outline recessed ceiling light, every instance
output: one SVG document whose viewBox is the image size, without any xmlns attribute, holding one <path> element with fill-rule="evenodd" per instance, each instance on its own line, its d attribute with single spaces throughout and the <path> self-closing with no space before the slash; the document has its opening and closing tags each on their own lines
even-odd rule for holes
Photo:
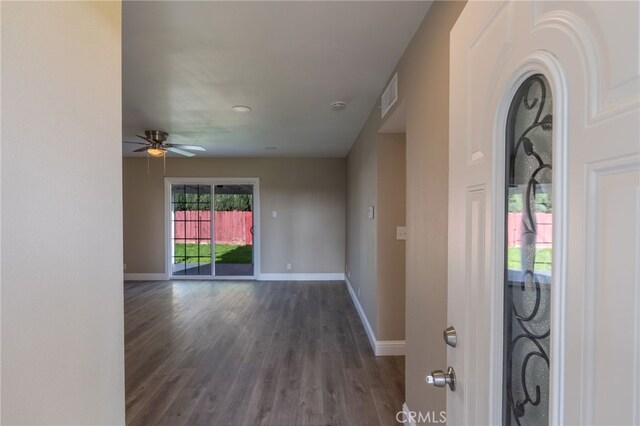
<svg viewBox="0 0 640 426">
<path fill-rule="evenodd" d="M 341 111 L 345 109 L 346 107 L 346 103 L 341 101 L 336 101 L 331 104 L 331 107 L 333 111 Z"/>
<path fill-rule="evenodd" d="M 232 110 L 239 113 L 247 113 L 253 110 L 252 109 L 250 106 L 242 105 L 236 105 L 232 107 Z"/>
</svg>

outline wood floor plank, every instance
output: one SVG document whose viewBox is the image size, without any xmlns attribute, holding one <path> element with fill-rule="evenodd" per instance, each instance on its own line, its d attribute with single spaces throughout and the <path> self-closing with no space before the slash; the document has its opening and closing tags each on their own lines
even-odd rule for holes
<svg viewBox="0 0 640 426">
<path fill-rule="evenodd" d="M 296 420 L 296 424 L 301 425 L 320 425 L 324 423 L 323 396 L 323 379 L 322 375 L 323 371 L 321 354 L 319 351 L 320 346 L 319 339 L 316 335 L 311 334 L 306 338 L 302 349 L 303 359 L 301 383 L 301 389 L 299 397 Z"/>
<path fill-rule="evenodd" d="M 347 413 L 351 413 L 356 412 L 362 424 L 373 425 L 380 425 L 380 420 L 378 417 L 375 404 L 371 392 L 367 385 L 367 381 L 363 369 L 345 369 L 343 379 L 345 387 L 345 406 L 348 407 Z"/>
<path fill-rule="evenodd" d="M 341 356 L 338 352 L 322 352 L 322 366 L 323 414 L 324 424 L 331 425 L 345 425 L 349 424 L 347 413 L 346 402 L 344 379 Z"/>
<path fill-rule="evenodd" d="M 374 357 L 368 338 L 343 282 L 251 282 L 173 281 L 164 282 L 125 283 L 125 373 L 127 424 L 204 425 L 357 425 L 396 424 L 394 416 L 404 401 L 404 357 Z"/>
<path fill-rule="evenodd" d="M 379 420 L 381 425 L 390 425 L 397 424 L 397 418 L 403 419 L 403 416 L 397 417 L 401 410 L 401 406 L 396 402 L 397 398 L 394 397 L 393 390 L 387 389 L 371 389 L 371 393 Z"/>
</svg>

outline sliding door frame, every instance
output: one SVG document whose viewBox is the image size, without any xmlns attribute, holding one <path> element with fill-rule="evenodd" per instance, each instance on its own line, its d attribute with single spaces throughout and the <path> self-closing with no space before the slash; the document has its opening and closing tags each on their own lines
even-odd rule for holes
<svg viewBox="0 0 640 426">
<path fill-rule="evenodd" d="M 200 178 L 164 177 L 164 196 L 165 254 L 165 276 L 167 280 L 173 279 L 182 280 L 204 280 L 211 279 L 228 280 L 259 279 L 260 275 L 260 199 L 259 178 Z M 186 275 L 172 275 L 172 250 L 171 189 L 172 185 L 211 185 L 211 191 L 211 257 L 211 275 L 190 276 Z M 252 209 L 253 223 L 253 275 L 241 276 L 215 276 L 215 224 L 214 220 L 215 202 L 215 185 L 253 185 Z"/>
</svg>

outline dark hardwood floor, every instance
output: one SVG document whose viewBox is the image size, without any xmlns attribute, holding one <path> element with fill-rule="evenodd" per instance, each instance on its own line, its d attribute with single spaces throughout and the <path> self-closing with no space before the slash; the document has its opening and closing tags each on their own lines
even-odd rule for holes
<svg viewBox="0 0 640 426">
<path fill-rule="evenodd" d="M 127 424 L 250 425 L 393 425 L 404 400 L 404 357 L 375 357 L 357 313 L 343 282 L 242 282 L 174 281 L 165 282 L 124 283 L 125 303 L 126 414 Z"/>
</svg>

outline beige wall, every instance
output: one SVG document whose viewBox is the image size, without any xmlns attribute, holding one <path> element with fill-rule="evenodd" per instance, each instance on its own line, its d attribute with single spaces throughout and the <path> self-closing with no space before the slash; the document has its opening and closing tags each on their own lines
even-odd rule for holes
<svg viewBox="0 0 640 426">
<path fill-rule="evenodd" d="M 376 137 L 378 170 L 377 183 L 377 198 L 378 202 L 376 223 L 377 229 L 377 246 L 378 328 L 376 336 L 379 340 L 404 340 L 405 336 L 405 241 L 396 239 L 396 227 L 405 225 L 406 207 L 406 136 L 403 132 L 396 134 L 380 134 Z"/>
<path fill-rule="evenodd" d="M 433 5 L 402 58 L 398 67 L 400 96 L 407 101 L 407 223 L 408 233 L 406 245 L 407 255 L 406 274 L 406 400 L 411 410 L 436 411 L 444 410 L 446 405 L 446 392 L 425 384 L 424 375 L 434 369 L 444 369 L 446 365 L 446 347 L 442 339 L 442 330 L 446 327 L 447 307 L 448 160 L 449 32 L 466 3 L 461 1 L 436 1 Z"/>
<path fill-rule="evenodd" d="M 2 347 L 2 291 L 2 235 L 2 174 L 0 169 L 0 425 L 2 422 Z M 2 44 L 2 32 L 1 28 L 2 16 L 2 4 L 0 1 L 0 129 L 2 128 L 2 107 L 1 109 L 2 101 L 2 62 L 1 58 Z M 2 131 L 0 130 L 0 167 L 2 164 Z"/>
<path fill-rule="evenodd" d="M 376 260 L 376 221 L 368 219 L 367 210 L 369 206 L 377 206 L 377 152 L 375 140 L 379 123 L 370 116 L 347 156 L 347 221 L 346 254 L 347 276 L 374 332 L 377 336 L 377 308 L 378 300 Z"/>
<path fill-rule="evenodd" d="M 58 2 L 2 2 L 1 27 L 2 38 L 1 93 L 2 138 L 1 179 L 2 256 L 1 285 L 1 384 L 2 424 L 124 424 L 124 351 L 123 334 L 121 176 L 121 7 L 119 2 L 90 3 Z"/>
<path fill-rule="evenodd" d="M 345 232 L 345 205 L 346 161 L 342 159 L 307 159 L 295 158 L 267 159 L 201 158 L 179 159 L 169 158 L 167 162 L 166 177 L 260 177 L 261 227 L 261 273 L 340 273 L 344 272 Z M 149 173 L 147 158 L 124 158 L 123 163 L 124 213 L 124 262 L 127 266 L 127 273 L 163 273 L 165 269 L 164 248 L 164 180 L 161 160 L 151 159 Z M 292 263 L 292 270 L 287 272 L 286 263 Z M 277 210 L 277 218 L 272 217 L 272 210 Z"/>
<path fill-rule="evenodd" d="M 445 409 L 446 392 L 425 384 L 424 377 L 428 371 L 446 366 L 446 350 L 441 331 L 446 327 L 447 286 L 448 122 L 449 70 L 449 32 L 465 5 L 463 1 L 435 1 L 393 73 L 398 72 L 399 100 L 385 118 L 389 119 L 401 104 L 406 108 L 406 299 L 406 397 L 409 408 L 415 411 L 439 411 Z M 394 336 L 400 323 L 392 317 L 393 308 L 398 305 L 395 298 L 403 292 L 400 287 L 379 284 L 384 280 L 391 284 L 396 273 L 383 255 L 375 256 L 383 245 L 381 239 L 384 232 L 390 232 L 390 226 L 376 227 L 366 221 L 366 205 L 378 203 L 378 212 L 384 203 L 381 175 L 390 153 L 383 153 L 378 130 L 386 123 L 380 118 L 379 103 L 374 108 L 349 154 L 348 167 L 347 262 L 351 268 L 351 282 L 362 289 L 361 303 L 371 324 L 375 323 L 376 335 Z"/>
<path fill-rule="evenodd" d="M 375 107 L 347 156 L 347 238 L 346 261 L 348 269 L 347 277 L 378 341 L 404 340 L 405 320 L 405 242 L 396 240 L 396 227 L 405 225 L 405 135 L 378 133 L 382 122 L 379 110 Z M 368 206 L 375 206 L 374 220 L 368 219 Z"/>
</svg>

